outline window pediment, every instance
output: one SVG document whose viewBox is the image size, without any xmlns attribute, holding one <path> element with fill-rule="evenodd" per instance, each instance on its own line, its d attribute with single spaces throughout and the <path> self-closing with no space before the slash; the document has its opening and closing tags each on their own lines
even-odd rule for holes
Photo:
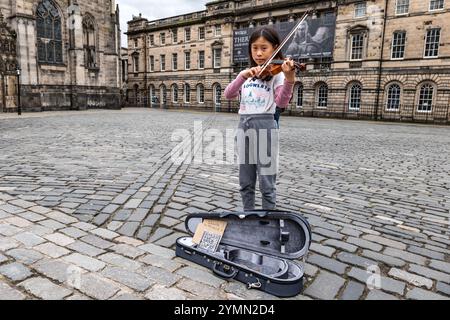
<svg viewBox="0 0 450 320">
<path fill-rule="evenodd" d="M 348 29 L 348 33 L 350 34 L 361 33 L 366 33 L 370 30 L 365 26 L 359 25 L 352 27 Z"/>
<path fill-rule="evenodd" d="M 224 44 L 223 40 L 217 40 L 215 41 L 211 44 L 212 49 L 213 48 L 221 48 Z"/>
</svg>

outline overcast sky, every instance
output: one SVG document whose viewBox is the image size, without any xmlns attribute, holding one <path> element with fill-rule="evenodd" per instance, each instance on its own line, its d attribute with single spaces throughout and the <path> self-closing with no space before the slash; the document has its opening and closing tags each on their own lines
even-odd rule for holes
<svg viewBox="0 0 450 320">
<path fill-rule="evenodd" d="M 141 12 L 143 17 L 152 20 L 169 17 L 192 12 L 197 11 L 204 10 L 206 2 L 211 2 L 211 0 L 115 0 L 119 4 L 120 12 L 121 28 L 122 32 L 127 32 L 127 21 L 131 20 L 133 15 L 138 16 Z M 126 35 L 122 34 L 122 45 L 126 47 Z"/>
</svg>

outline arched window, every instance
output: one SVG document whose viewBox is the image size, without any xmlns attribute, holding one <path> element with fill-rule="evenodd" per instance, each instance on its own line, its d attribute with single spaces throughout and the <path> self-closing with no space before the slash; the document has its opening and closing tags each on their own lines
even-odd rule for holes
<svg viewBox="0 0 450 320">
<path fill-rule="evenodd" d="M 63 62 L 62 51 L 62 44 L 61 17 L 58 9 L 52 0 L 44 0 L 37 6 L 36 17 L 37 40 L 38 52 L 38 61 L 41 63 L 49 63 L 54 64 Z"/>
<path fill-rule="evenodd" d="M 214 101 L 216 106 L 220 106 L 221 104 L 221 100 L 222 92 L 220 84 L 216 84 L 214 87 Z"/>
<path fill-rule="evenodd" d="M 96 33 L 95 20 L 93 16 L 87 13 L 83 18 L 83 41 L 85 56 L 85 68 L 97 68 L 96 42 Z"/>
<path fill-rule="evenodd" d="M 152 106 L 156 104 L 157 103 L 157 99 L 155 87 L 154 85 L 150 85 L 148 91 L 149 92 L 150 104 Z"/>
<path fill-rule="evenodd" d="M 204 101 L 204 86 L 202 84 L 198 84 L 197 87 L 197 102 L 200 103 L 204 103 L 205 99 Z"/>
<path fill-rule="evenodd" d="M 160 102 L 161 106 L 165 107 L 167 102 L 167 89 L 165 85 L 161 85 L 160 88 Z"/>
<path fill-rule="evenodd" d="M 294 94 L 295 94 L 294 98 L 295 98 L 296 107 L 298 108 L 302 108 L 303 106 L 303 84 L 299 83 L 295 88 Z"/>
<path fill-rule="evenodd" d="M 401 93 L 401 88 L 399 84 L 390 84 L 387 90 L 386 111 L 397 111 L 400 109 Z"/>
<path fill-rule="evenodd" d="M 418 106 L 418 111 L 427 112 L 433 111 L 432 110 L 433 101 L 434 93 L 434 88 L 432 84 L 428 83 L 424 84 L 420 87 Z"/>
<path fill-rule="evenodd" d="M 349 89 L 349 102 L 348 100 L 349 106 L 349 110 L 353 110 L 356 111 L 360 110 L 361 102 L 361 96 L 362 88 L 360 84 L 358 83 L 352 83 Z"/>
<path fill-rule="evenodd" d="M 172 101 L 175 103 L 179 102 L 178 101 L 178 86 L 175 84 L 173 84 L 172 87 Z"/>
<path fill-rule="evenodd" d="M 328 104 L 328 85 L 324 83 L 321 83 L 317 88 L 317 107 L 320 108 L 327 108 Z"/>
<path fill-rule="evenodd" d="M 190 89 L 190 85 L 186 83 L 184 86 L 184 99 L 185 103 L 190 103 L 190 96 L 191 94 Z"/>
</svg>

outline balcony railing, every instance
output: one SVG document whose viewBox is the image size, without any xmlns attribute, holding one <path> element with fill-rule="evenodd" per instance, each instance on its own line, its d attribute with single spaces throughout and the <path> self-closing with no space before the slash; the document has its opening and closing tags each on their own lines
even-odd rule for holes
<svg viewBox="0 0 450 320">
<path fill-rule="evenodd" d="M 236 8 L 239 9 L 249 8 L 257 6 L 263 6 L 271 4 L 275 2 L 280 2 L 276 0 L 246 0 L 248 1 L 244 1 L 238 2 L 236 4 Z"/>
<path fill-rule="evenodd" d="M 154 27 L 166 25 L 170 25 L 189 21 L 200 19 L 206 16 L 206 12 L 204 11 L 200 11 L 202 12 L 196 12 L 188 14 L 163 19 L 150 22 L 146 25 L 149 27 Z"/>
</svg>

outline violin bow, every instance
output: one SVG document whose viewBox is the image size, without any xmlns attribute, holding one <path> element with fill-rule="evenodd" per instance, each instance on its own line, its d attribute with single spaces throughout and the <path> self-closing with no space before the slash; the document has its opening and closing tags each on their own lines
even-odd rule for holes
<svg viewBox="0 0 450 320">
<path fill-rule="evenodd" d="M 272 61 L 275 57 L 294 34 L 298 29 L 303 22 L 305 21 L 308 16 L 310 11 L 308 9 L 304 14 L 303 16 L 293 29 L 285 38 L 282 42 L 277 48 L 269 59 L 263 65 L 261 70 L 257 76 L 258 77 L 259 77 Z"/>
</svg>

